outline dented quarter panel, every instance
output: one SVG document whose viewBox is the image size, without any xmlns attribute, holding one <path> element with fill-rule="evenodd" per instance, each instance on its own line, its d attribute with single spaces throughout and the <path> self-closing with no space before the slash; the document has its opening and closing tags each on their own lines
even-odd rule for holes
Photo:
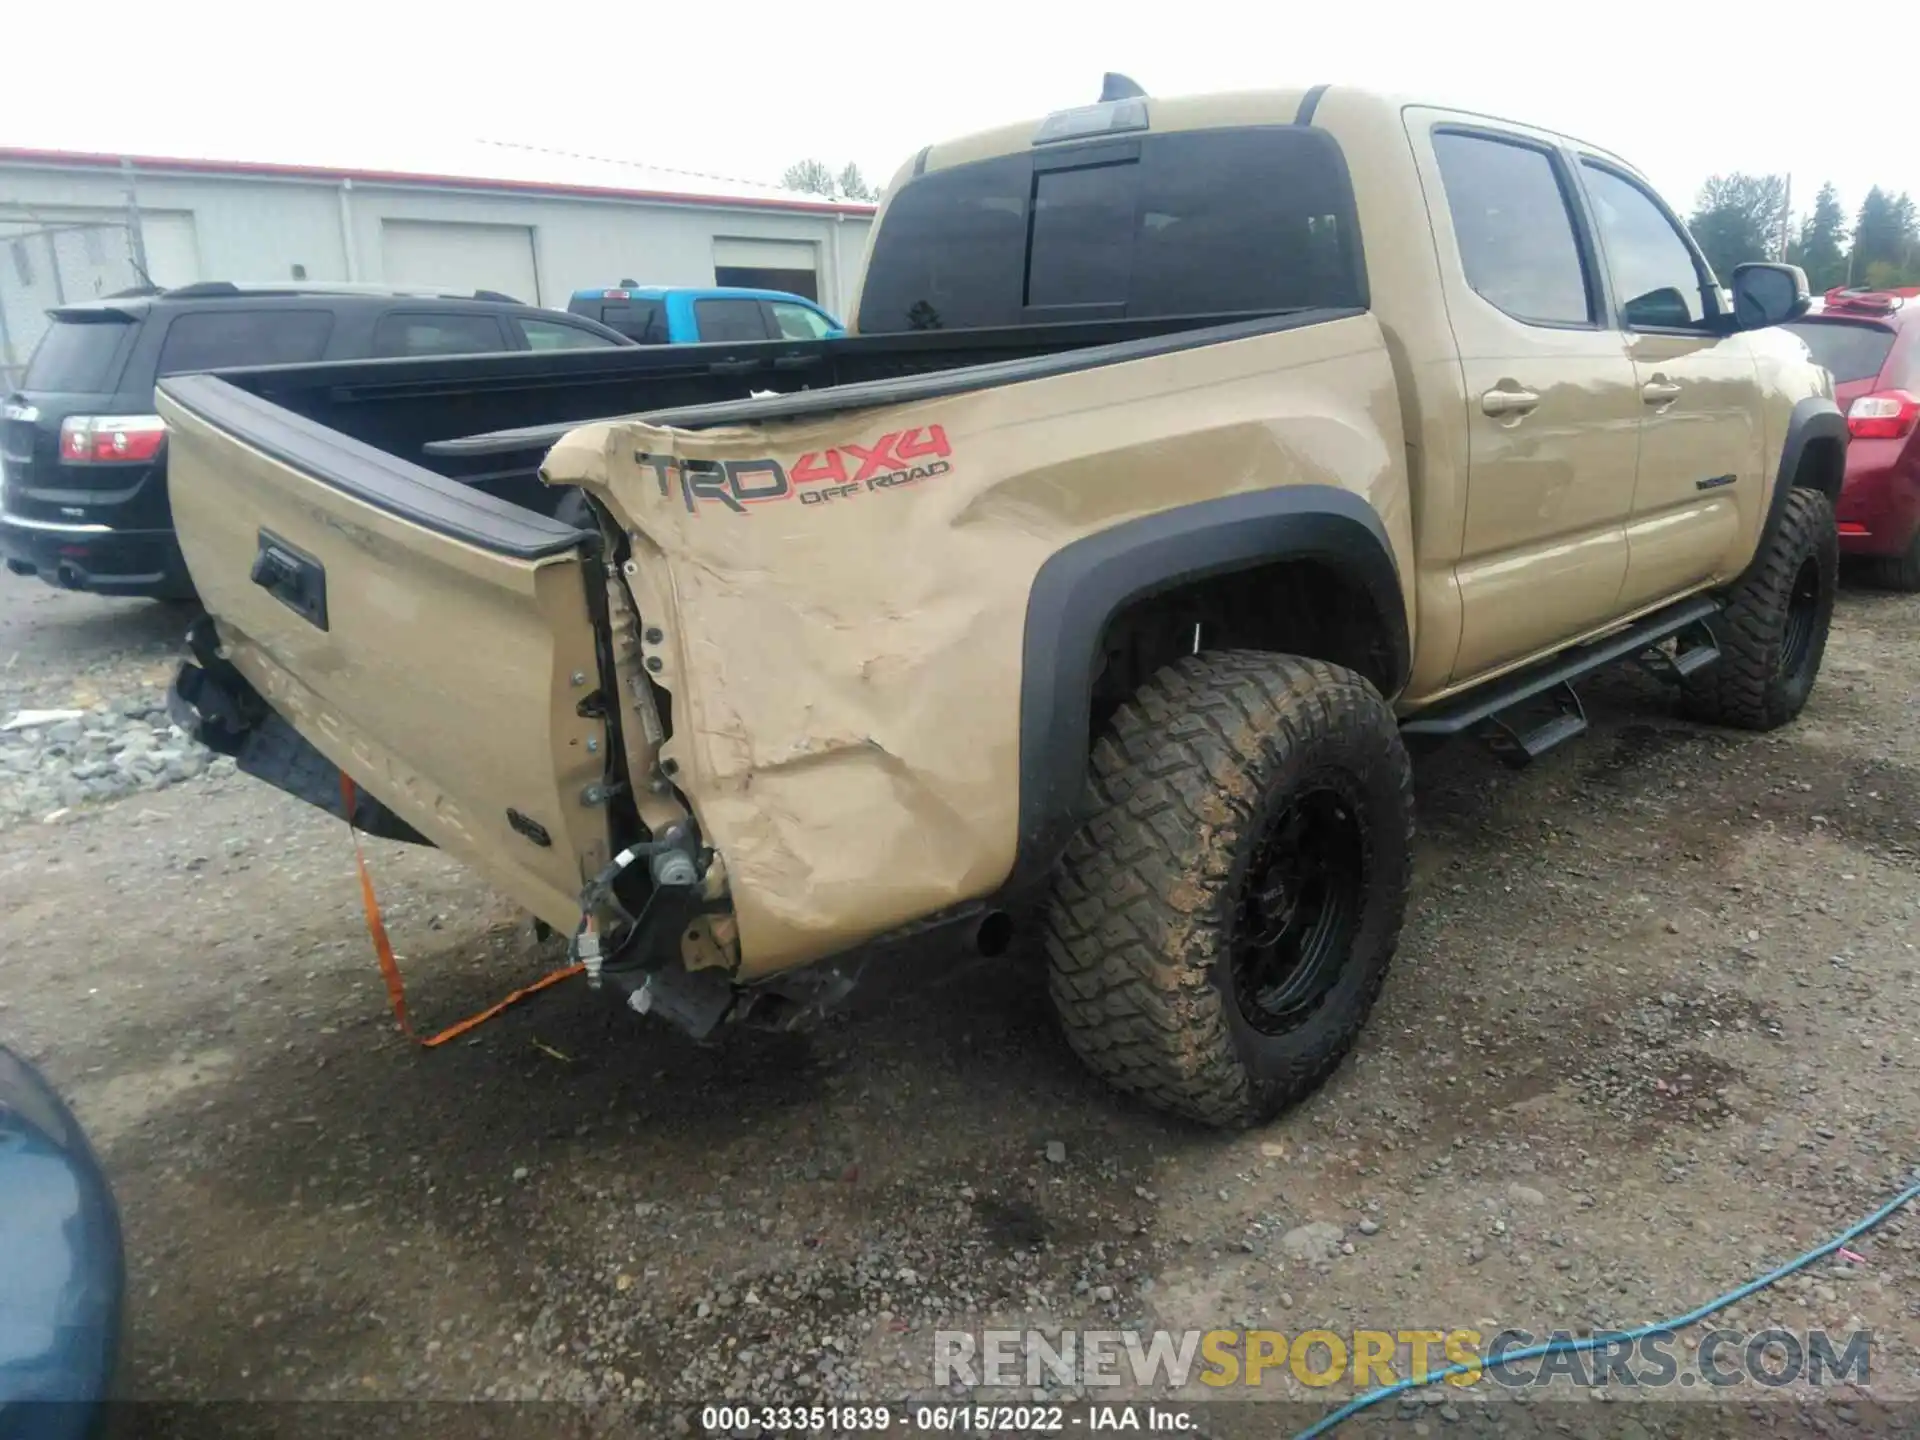
<svg viewBox="0 0 1920 1440">
<path fill-rule="evenodd" d="M 1380 514 L 1403 575 L 1412 567 L 1412 529 L 1399 400 L 1378 324 L 1366 315 L 925 402 L 830 417 L 693 432 L 625 420 L 575 430 L 548 454 L 547 481 L 586 486 L 632 529 L 630 581 L 644 624 L 663 633 L 647 650 L 650 675 L 671 695 L 673 734 L 661 751 L 728 869 L 745 980 L 841 951 L 898 925 L 995 891 L 1014 864 L 1017 833 L 1021 650 L 1028 593 L 1042 562 L 1071 542 L 1138 516 L 1239 492 L 1307 484 L 1355 490 Z M 787 488 L 774 499 L 775 471 L 740 469 L 733 504 L 685 483 L 710 465 L 774 460 Z M 861 454 L 916 457 L 860 477 Z M 836 450 L 849 479 L 821 476 Z"/>
</svg>

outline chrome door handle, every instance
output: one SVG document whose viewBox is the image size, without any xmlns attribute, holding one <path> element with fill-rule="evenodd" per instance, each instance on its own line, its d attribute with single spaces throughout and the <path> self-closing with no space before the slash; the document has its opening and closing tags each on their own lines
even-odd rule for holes
<svg viewBox="0 0 1920 1440">
<path fill-rule="evenodd" d="M 1482 411 L 1490 417 L 1523 416 L 1536 408 L 1540 399 L 1537 393 L 1517 388 L 1496 387 L 1485 392 L 1482 397 Z"/>
<path fill-rule="evenodd" d="M 1681 394 L 1682 388 L 1679 384 L 1657 379 L 1648 382 L 1642 386 L 1643 401 L 1650 405 L 1664 405 L 1670 403 Z"/>
</svg>

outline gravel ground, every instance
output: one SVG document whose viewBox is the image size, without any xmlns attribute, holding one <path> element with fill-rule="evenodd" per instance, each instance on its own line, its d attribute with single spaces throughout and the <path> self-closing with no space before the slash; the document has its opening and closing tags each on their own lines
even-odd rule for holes
<svg viewBox="0 0 1920 1440">
<path fill-rule="evenodd" d="M 1516 776 L 1465 745 L 1419 761 L 1420 878 L 1400 961 L 1357 1053 L 1321 1093 L 1262 1132 L 1202 1133 L 1114 1097 L 1078 1069 L 1054 1028 L 1032 963 L 977 963 L 888 1007 L 804 1036 L 738 1035 L 702 1048 L 565 985 L 433 1053 L 395 1035 L 358 908 L 349 840 L 339 824 L 196 755 L 152 715 L 186 614 L 175 608 L 66 595 L 0 575 L 0 707 L 82 708 L 80 728 L 0 748 L 0 1036 L 44 1065 L 94 1135 L 124 1207 L 131 1271 L 127 1396 L 162 1400 L 515 1399 L 693 1404 L 729 1397 L 788 1403 L 928 1394 L 932 1328 L 943 1326 L 1587 1329 L 1676 1314 L 1819 1241 L 1881 1201 L 1920 1163 L 1920 600 L 1846 593 L 1822 679 L 1800 723 L 1762 738 L 1684 725 L 1654 683 L 1627 674 L 1592 687 L 1593 734 Z M 421 1023 L 463 1016 L 559 962 L 523 919 L 438 853 L 373 842 L 368 849 Z M 1868 1326 L 1876 1335 L 1871 1386 L 1825 1397 L 1741 1391 L 1768 1424 L 1855 1425 L 1874 1398 L 1920 1398 L 1920 1218 L 1909 1214 L 1854 1245 L 1864 1263 L 1823 1266 L 1720 1317 L 1738 1329 Z M 1381 1412 L 1386 1434 L 1493 1429 L 1528 1411 L 1466 1393 Z M 1672 1433 L 1681 1405 L 1596 1406 L 1582 1399 L 1552 1411 L 1571 1434 Z M 473 1433 L 463 1412 L 429 1410 L 408 1433 Z M 1311 1394 L 1274 1372 L 1262 1394 L 1326 1404 L 1341 1388 Z"/>
<path fill-rule="evenodd" d="M 33 818 L 56 824 L 82 805 L 160 789 L 195 778 L 217 762 L 225 774 L 232 769 L 172 727 L 165 712 L 165 691 L 172 672 L 171 656 L 193 613 L 190 607 L 72 596 L 8 574 L 0 603 L 0 787 L 0 825 Z"/>
</svg>

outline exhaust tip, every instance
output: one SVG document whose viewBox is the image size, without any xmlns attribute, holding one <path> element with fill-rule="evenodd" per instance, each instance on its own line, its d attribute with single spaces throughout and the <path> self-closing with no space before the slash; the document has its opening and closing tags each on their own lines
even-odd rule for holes
<svg viewBox="0 0 1920 1440">
<path fill-rule="evenodd" d="M 974 947 L 980 955 L 991 958 L 1004 955 L 1010 947 L 1014 936 L 1014 927 L 1012 919 L 1005 911 L 993 910 L 982 917 L 974 932 Z"/>
<path fill-rule="evenodd" d="M 58 584 L 62 587 L 71 590 L 78 590 L 82 588 L 81 578 L 78 571 L 68 564 L 61 564 L 56 567 L 55 576 Z"/>
</svg>

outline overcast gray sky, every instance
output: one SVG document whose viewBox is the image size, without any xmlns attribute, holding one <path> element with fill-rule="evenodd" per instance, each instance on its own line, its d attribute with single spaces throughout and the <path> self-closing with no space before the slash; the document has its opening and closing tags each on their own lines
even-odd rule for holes
<svg viewBox="0 0 1920 1440">
<path fill-rule="evenodd" d="M 856 160 L 876 183 L 922 143 L 1094 99 L 1103 69 L 1121 69 L 1158 94 L 1333 81 L 1379 86 L 1526 120 L 1582 136 L 1635 162 L 1684 211 L 1709 172 L 1790 169 L 1799 211 L 1822 178 L 1837 182 L 1850 215 L 1870 183 L 1920 192 L 1911 88 L 1857 64 L 1822 63 L 1824 47 L 1795 11 L 1675 0 L 1611 6 L 1332 0 L 1275 4 L 1183 0 L 1150 9 L 1089 0 L 1063 5 L 992 0 L 669 3 L 495 0 L 429 7 L 404 0 L 228 5 L 87 0 L 78 6 L 13 5 L 0 70 L 0 144 L 430 169 L 438 146 L 487 138 L 766 181 L 795 159 Z"/>
</svg>

